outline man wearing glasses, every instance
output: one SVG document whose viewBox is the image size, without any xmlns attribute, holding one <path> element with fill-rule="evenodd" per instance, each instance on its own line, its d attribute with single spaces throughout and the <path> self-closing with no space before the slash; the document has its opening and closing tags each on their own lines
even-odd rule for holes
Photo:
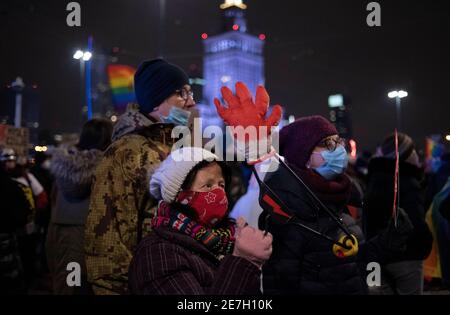
<svg viewBox="0 0 450 315">
<path fill-rule="evenodd" d="M 135 90 L 138 106 L 130 106 L 124 114 L 120 117 L 115 125 L 112 139 L 113 143 L 107 148 L 95 174 L 85 232 L 85 245 L 87 272 L 87 277 L 95 294 L 123 294 L 127 292 L 129 264 L 135 247 L 141 238 L 149 232 L 150 221 L 157 202 L 148 195 L 149 177 L 170 152 L 173 141 L 171 134 L 174 125 L 188 126 L 195 115 L 195 103 L 187 75 L 178 67 L 160 59 L 156 59 L 142 63 L 135 75 Z"/>
</svg>

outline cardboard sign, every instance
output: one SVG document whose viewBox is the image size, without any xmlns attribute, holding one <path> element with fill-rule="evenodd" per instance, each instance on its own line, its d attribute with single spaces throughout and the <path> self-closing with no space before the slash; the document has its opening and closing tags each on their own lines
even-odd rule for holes
<svg viewBox="0 0 450 315">
<path fill-rule="evenodd" d="M 29 141 L 29 132 L 28 128 L 16 128 L 12 126 L 0 124 L 0 146 L 7 148 L 12 148 L 18 156 L 24 157 L 28 157 Z"/>
</svg>

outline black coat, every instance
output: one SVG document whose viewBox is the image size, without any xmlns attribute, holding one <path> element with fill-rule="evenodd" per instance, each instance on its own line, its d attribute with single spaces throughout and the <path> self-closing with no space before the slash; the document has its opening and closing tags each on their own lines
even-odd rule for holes
<svg viewBox="0 0 450 315">
<path fill-rule="evenodd" d="M 5 173 L 3 169 L 0 169 L 0 195 L 2 215 L 0 221 L 0 233 L 11 233 L 24 226 L 27 222 L 28 215 L 30 215 L 31 211 L 29 203 L 26 198 L 24 193 L 20 187 L 20 184 L 13 180 Z"/>
<path fill-rule="evenodd" d="M 421 183 L 423 176 L 422 170 L 411 164 L 404 162 L 400 162 L 399 167 L 400 185 L 400 207 L 403 208 L 408 215 L 414 227 L 414 229 L 407 242 L 407 247 L 405 253 L 395 258 L 396 261 L 409 260 L 421 260 L 426 258 L 430 254 L 432 243 L 432 236 L 425 221 L 425 216 L 423 195 L 424 195 Z M 369 162 L 368 182 L 363 211 L 366 237 L 369 238 L 377 234 L 386 227 L 392 215 L 395 161 L 391 159 L 381 158 L 374 158 Z"/>
<path fill-rule="evenodd" d="M 353 218 L 345 213 L 345 201 L 331 202 L 321 197 L 321 201 L 338 214 L 357 238 L 360 244 L 359 256 L 343 258 L 336 257 L 332 251 L 332 244 L 328 241 L 314 235 L 302 228 L 289 223 L 278 224 L 269 218 L 268 229 L 273 235 L 273 252 L 271 258 L 263 265 L 263 288 L 264 294 L 364 294 L 368 291 L 365 279 L 365 264 L 360 261 L 373 261 L 379 251 L 378 245 L 376 243 L 365 244 L 361 229 L 355 225 Z M 276 172 L 267 174 L 265 181 L 294 213 L 300 222 L 337 240 L 342 234 L 341 228 L 323 211 L 318 211 L 307 195 L 304 189 L 284 167 L 280 167 Z M 332 184 L 310 170 L 310 177 L 322 183 L 321 186 L 331 188 L 327 196 L 344 194 L 348 198 L 350 185 L 348 178 L 341 177 L 340 181 L 345 188 L 340 191 L 336 191 Z M 263 228 L 265 213 L 264 211 L 260 218 L 260 227 Z M 319 191 L 311 186 L 312 191 L 322 194 L 327 191 Z"/>
</svg>

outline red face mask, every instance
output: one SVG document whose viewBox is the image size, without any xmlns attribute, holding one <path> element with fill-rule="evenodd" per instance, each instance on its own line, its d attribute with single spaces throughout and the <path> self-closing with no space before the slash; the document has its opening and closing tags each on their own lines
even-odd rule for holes
<svg viewBox="0 0 450 315">
<path fill-rule="evenodd" d="M 208 227 L 214 227 L 219 221 L 223 219 L 226 214 L 228 207 L 228 201 L 225 192 L 222 188 L 217 188 L 208 192 L 196 192 L 188 190 L 180 192 L 177 198 L 177 202 L 188 205 L 194 209 L 197 215 L 196 222 Z"/>
</svg>

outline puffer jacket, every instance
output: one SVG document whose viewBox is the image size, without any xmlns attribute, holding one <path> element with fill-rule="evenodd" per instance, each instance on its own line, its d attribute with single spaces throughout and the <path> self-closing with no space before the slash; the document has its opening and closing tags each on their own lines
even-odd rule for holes
<svg viewBox="0 0 450 315">
<path fill-rule="evenodd" d="M 89 150 L 81 150 L 74 147 L 66 149 L 57 149 L 53 155 L 51 167 L 51 172 L 55 179 L 55 185 L 52 197 L 53 201 L 51 219 L 51 223 L 71 225 L 84 225 L 85 223 L 89 207 L 89 199 L 91 191 L 91 186 L 95 170 L 103 155 L 101 151 L 95 149 Z"/>
<path fill-rule="evenodd" d="M 86 272 L 84 253 L 84 228 L 89 206 L 91 186 L 95 170 L 102 157 L 102 152 L 96 149 L 88 150 L 80 150 L 75 147 L 58 149 L 54 152 L 50 171 L 56 180 L 51 193 L 52 209 L 46 242 L 47 261 L 52 280 L 53 293 L 67 295 L 87 293 Z M 70 272 L 66 267 L 73 262 L 78 263 L 81 270 L 81 287 L 72 287 L 67 285 L 67 277 Z"/>
<path fill-rule="evenodd" d="M 377 240 L 366 243 L 361 230 L 354 220 L 346 211 L 346 204 L 350 195 L 351 184 L 349 179 L 343 174 L 333 181 L 327 181 L 318 174 L 311 170 L 294 170 L 301 177 L 328 208 L 336 214 L 359 241 L 359 252 L 356 256 L 340 258 L 334 255 L 332 250 L 333 244 L 325 239 L 317 236 L 293 223 L 278 223 L 269 217 L 267 223 L 264 218 L 268 214 L 263 212 L 260 218 L 260 228 L 267 226 L 269 232 L 273 234 L 273 252 L 271 258 L 263 265 L 263 294 L 287 295 L 298 294 L 366 294 L 367 290 L 365 270 L 367 263 L 382 258 L 383 249 Z M 323 210 L 319 210 L 303 188 L 286 168 L 280 166 L 277 171 L 266 176 L 265 181 L 295 215 L 297 221 L 326 235 L 337 241 L 343 234 L 337 223 L 330 218 Z"/>
</svg>

